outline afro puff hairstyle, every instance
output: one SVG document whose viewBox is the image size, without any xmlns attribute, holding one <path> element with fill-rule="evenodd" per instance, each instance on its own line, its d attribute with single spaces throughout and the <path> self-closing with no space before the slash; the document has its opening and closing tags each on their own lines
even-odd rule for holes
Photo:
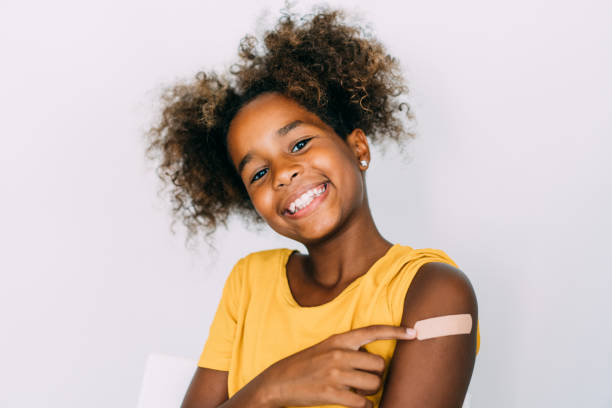
<svg viewBox="0 0 612 408">
<path fill-rule="evenodd" d="M 408 92 L 397 60 L 386 53 L 384 46 L 358 25 L 346 25 L 344 11 L 322 7 L 300 18 L 284 9 L 274 29 L 264 32 L 262 48 L 254 35 L 246 34 L 240 42 L 237 63 L 233 64 L 227 74 L 198 72 L 192 82 L 173 86 L 163 92 L 161 118 L 148 131 L 147 156 L 152 159 L 159 157 L 157 173 L 164 184 L 172 186 L 171 197 L 175 222 L 180 218 L 187 228 L 189 240 L 202 228 L 208 238 L 221 223 L 226 227 L 228 216 L 238 213 L 244 221 L 262 224 L 263 220 L 252 205 L 246 189 L 231 161 L 227 150 L 226 137 L 231 121 L 241 107 L 264 92 L 277 92 L 294 100 L 317 115 L 343 139 L 355 128 L 361 128 L 373 144 L 387 139 L 396 141 L 401 149 L 404 140 L 415 136 L 404 128 L 404 119 L 413 119 L 409 105 L 398 98 Z"/>
</svg>

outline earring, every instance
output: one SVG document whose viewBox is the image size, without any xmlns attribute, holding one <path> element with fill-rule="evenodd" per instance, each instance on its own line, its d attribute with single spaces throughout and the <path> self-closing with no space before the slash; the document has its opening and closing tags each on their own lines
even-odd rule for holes
<svg viewBox="0 0 612 408">
<path fill-rule="evenodd" d="M 365 160 L 361 160 L 360 162 L 361 166 L 366 167 L 368 164 L 369 163 Z"/>
</svg>

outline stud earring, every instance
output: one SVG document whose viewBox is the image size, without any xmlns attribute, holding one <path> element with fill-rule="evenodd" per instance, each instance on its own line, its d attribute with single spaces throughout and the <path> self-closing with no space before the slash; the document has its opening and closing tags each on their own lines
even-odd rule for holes
<svg viewBox="0 0 612 408">
<path fill-rule="evenodd" d="M 368 164 L 369 163 L 365 160 L 361 160 L 360 162 L 361 166 L 366 167 Z"/>
</svg>

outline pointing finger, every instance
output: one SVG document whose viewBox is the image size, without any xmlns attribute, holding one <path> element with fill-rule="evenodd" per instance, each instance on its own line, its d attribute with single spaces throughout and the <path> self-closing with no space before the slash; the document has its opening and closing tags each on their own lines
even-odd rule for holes
<svg viewBox="0 0 612 408">
<path fill-rule="evenodd" d="M 407 328 L 399 326 L 383 325 L 373 325 L 355 329 L 345 334 L 349 337 L 348 344 L 353 350 L 357 350 L 364 345 L 377 340 L 394 339 L 410 340 L 416 338 L 416 331 L 411 328 Z"/>
</svg>

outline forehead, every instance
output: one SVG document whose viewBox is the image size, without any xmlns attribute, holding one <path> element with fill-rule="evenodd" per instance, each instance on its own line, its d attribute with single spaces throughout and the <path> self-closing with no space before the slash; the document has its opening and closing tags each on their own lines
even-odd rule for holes
<svg viewBox="0 0 612 408">
<path fill-rule="evenodd" d="M 293 100 L 277 93 L 267 93 L 259 96 L 242 107 L 231 121 L 227 137 L 228 150 L 235 164 L 245 154 L 258 142 L 265 138 L 274 137 L 278 130 L 292 122 L 298 120 L 307 125 L 322 127 L 327 127 L 318 116 L 308 110 Z"/>
</svg>

